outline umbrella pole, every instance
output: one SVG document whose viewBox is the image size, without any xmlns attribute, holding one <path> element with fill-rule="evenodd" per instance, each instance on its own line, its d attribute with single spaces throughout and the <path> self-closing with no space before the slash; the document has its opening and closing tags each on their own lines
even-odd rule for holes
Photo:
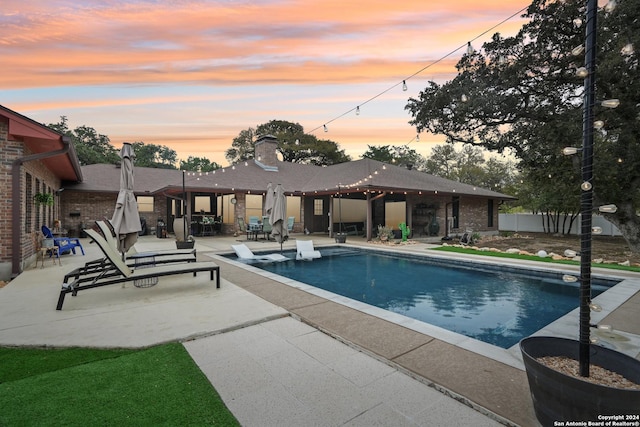
<svg viewBox="0 0 640 427">
<path fill-rule="evenodd" d="M 185 241 L 187 241 L 187 237 L 186 216 L 186 202 L 185 181 L 185 172 L 183 169 L 182 188 L 183 192 L 182 197 L 182 201 L 183 229 L 183 234 Z"/>
</svg>

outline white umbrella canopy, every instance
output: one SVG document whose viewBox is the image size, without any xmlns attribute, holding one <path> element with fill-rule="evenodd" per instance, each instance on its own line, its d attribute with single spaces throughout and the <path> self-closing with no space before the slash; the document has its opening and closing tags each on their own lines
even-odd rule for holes
<svg viewBox="0 0 640 427">
<path fill-rule="evenodd" d="M 287 210 L 285 193 L 280 183 L 278 184 L 274 191 L 273 205 L 269 216 L 269 220 L 272 226 L 272 230 L 271 235 L 275 240 L 281 244 L 281 252 L 282 250 L 282 243 L 288 239 L 288 231 L 286 221 Z"/>
<path fill-rule="evenodd" d="M 141 230 L 141 226 L 137 203 L 133 193 L 134 185 L 134 169 L 133 162 L 134 154 L 132 145 L 129 143 L 124 143 L 120 153 L 121 160 L 121 167 L 120 190 L 117 198 L 116 205 L 112 219 L 112 223 L 118 239 L 120 252 L 125 253 L 136 243 L 138 234 Z"/>
</svg>

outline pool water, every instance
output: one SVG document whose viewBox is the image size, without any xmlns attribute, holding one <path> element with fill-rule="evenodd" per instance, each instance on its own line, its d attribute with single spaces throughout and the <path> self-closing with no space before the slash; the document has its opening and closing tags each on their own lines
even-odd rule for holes
<svg viewBox="0 0 640 427">
<path fill-rule="evenodd" d="M 527 275 L 477 263 L 447 265 L 440 261 L 427 258 L 356 250 L 322 249 L 322 258 L 311 261 L 294 261 L 254 264 L 259 268 L 344 296 L 504 348 L 508 348 L 577 307 L 579 303 L 579 284 L 562 282 L 560 275 L 534 272 Z M 592 298 L 609 288 L 603 284 L 593 283 Z M 295 253 L 284 253 L 291 258 L 295 258 Z"/>
</svg>

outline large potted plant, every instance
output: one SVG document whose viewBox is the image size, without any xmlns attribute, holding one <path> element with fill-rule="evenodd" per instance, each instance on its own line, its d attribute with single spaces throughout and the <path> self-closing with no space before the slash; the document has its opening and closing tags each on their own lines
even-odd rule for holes
<svg viewBox="0 0 640 427">
<path fill-rule="evenodd" d="M 536 416 L 543 426 L 553 426 L 556 422 L 579 421 L 589 421 L 598 422 L 604 420 L 603 416 L 615 416 L 636 416 L 634 423 L 640 421 L 637 417 L 640 411 L 640 388 L 625 388 L 622 378 L 640 385 L 640 361 L 619 352 L 595 345 L 590 345 L 591 377 L 581 377 L 574 366 L 572 375 L 572 365 L 578 365 L 580 341 L 555 337 L 536 336 L 522 339 L 520 345 Z M 591 382 L 593 377 L 598 377 L 601 383 Z"/>
<path fill-rule="evenodd" d="M 567 155 L 582 151 L 581 208 L 581 242 L 580 277 L 565 275 L 565 281 L 580 281 L 579 316 L 579 340 L 551 337 L 531 337 L 521 340 L 520 345 L 536 416 L 543 426 L 570 425 L 615 425 L 614 421 L 636 425 L 640 420 L 640 361 L 616 351 L 592 344 L 590 337 L 591 324 L 590 309 L 597 309 L 591 300 L 591 259 L 593 196 L 593 163 L 596 50 L 596 41 L 598 4 L 596 0 L 588 0 L 586 11 L 586 41 L 584 45 L 586 53 L 584 82 L 583 139 L 581 150 L 564 150 Z M 615 208 L 608 204 L 608 209 Z"/>
</svg>

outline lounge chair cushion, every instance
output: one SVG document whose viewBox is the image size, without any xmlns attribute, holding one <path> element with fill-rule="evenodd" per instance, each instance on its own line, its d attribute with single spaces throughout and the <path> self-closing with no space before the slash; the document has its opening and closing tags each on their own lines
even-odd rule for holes
<svg viewBox="0 0 640 427">
<path fill-rule="evenodd" d="M 321 258 L 321 253 L 314 249 L 313 240 L 296 240 L 297 251 L 296 258 L 298 260 L 309 260 L 319 258 Z"/>
<path fill-rule="evenodd" d="M 245 260 L 253 260 L 267 262 L 284 261 L 289 259 L 281 254 L 272 253 L 274 254 L 259 255 L 255 255 L 245 244 L 239 244 L 237 245 L 231 245 L 235 252 L 238 258 Z"/>
</svg>

